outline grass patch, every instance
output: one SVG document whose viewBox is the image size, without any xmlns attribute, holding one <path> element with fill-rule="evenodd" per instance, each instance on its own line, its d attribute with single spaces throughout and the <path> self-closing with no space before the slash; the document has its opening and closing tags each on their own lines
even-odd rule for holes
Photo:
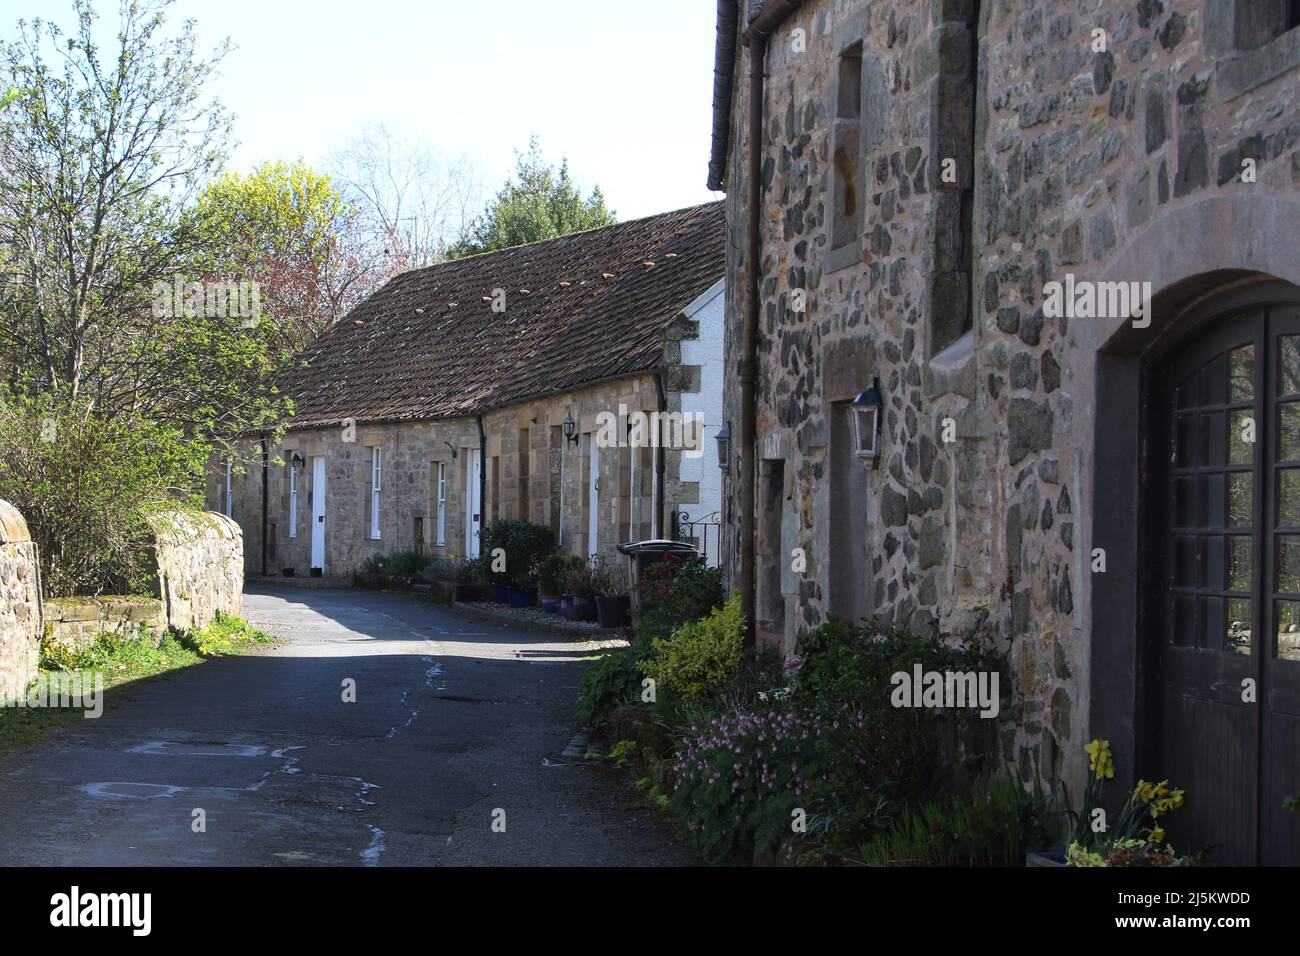
<svg viewBox="0 0 1300 956">
<path fill-rule="evenodd" d="M 74 651 L 62 645 L 47 643 L 41 647 L 39 667 L 43 673 L 64 673 L 83 672 L 103 674 L 105 708 L 117 699 L 107 691 L 137 680 L 158 676 L 192 666 L 210 658 L 239 654 L 255 646 L 273 643 L 274 638 L 237 617 L 219 615 L 208 627 L 180 634 L 167 633 L 156 646 L 144 630 L 133 634 L 102 634 L 93 643 Z M 48 734 L 75 721 L 85 719 L 80 708 L 58 707 L 2 707 L 0 711 L 0 756 L 32 745 Z"/>
</svg>

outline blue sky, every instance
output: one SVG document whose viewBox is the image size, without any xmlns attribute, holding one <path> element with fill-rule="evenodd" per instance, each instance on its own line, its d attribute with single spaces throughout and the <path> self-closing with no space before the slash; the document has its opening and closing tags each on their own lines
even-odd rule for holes
<svg viewBox="0 0 1300 956">
<path fill-rule="evenodd" d="M 195 19 L 206 48 L 229 36 L 235 46 L 212 90 L 237 117 L 232 165 L 243 170 L 262 160 L 303 158 L 314 165 L 367 124 L 385 124 L 397 133 L 426 141 L 448 157 L 464 155 L 478 164 L 484 184 L 494 189 L 513 167 L 514 155 L 536 133 L 549 160 L 567 155 L 573 175 L 585 187 L 598 182 L 621 220 L 720 198 L 704 189 L 709 143 L 715 4 L 710 0 L 664 0 L 652 5 L 618 0 L 176 0 L 170 17 Z M 16 19 L 40 16 L 71 26 L 71 0 L 0 0 L 0 36 L 11 37 Z M 101 0 L 96 6 L 106 27 L 116 26 L 117 0 Z"/>
</svg>

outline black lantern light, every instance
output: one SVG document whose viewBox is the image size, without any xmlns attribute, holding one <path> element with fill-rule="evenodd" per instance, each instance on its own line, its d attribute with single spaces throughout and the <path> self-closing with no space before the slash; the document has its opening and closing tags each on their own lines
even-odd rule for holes
<svg viewBox="0 0 1300 956">
<path fill-rule="evenodd" d="M 851 404 L 855 456 L 862 460 L 870 462 L 874 468 L 878 466 L 880 455 L 881 417 L 883 401 L 879 386 L 878 379 L 873 379 L 871 386 L 856 396 Z"/>
<path fill-rule="evenodd" d="M 724 472 L 729 471 L 729 454 L 731 435 L 730 424 L 728 421 L 716 434 L 715 439 L 717 443 L 718 461 L 719 468 Z"/>
<path fill-rule="evenodd" d="M 301 469 L 305 464 L 305 460 L 299 452 L 296 451 L 292 453 L 290 464 L 297 469 Z"/>
<path fill-rule="evenodd" d="M 577 424 L 571 414 L 567 415 L 562 424 L 564 437 L 570 442 L 576 444 L 578 443 Z"/>
</svg>

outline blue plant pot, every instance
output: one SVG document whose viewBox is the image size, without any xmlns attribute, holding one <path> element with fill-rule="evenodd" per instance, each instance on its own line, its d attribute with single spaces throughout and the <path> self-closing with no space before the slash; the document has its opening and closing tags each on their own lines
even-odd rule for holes
<svg viewBox="0 0 1300 956">
<path fill-rule="evenodd" d="M 551 595 L 545 595 L 540 597 L 540 604 L 543 611 L 550 614 L 557 614 L 560 610 L 561 598 Z"/>
<path fill-rule="evenodd" d="M 509 602 L 509 591 L 511 590 L 508 586 L 491 584 L 492 595 L 494 602 L 504 604 Z"/>
<path fill-rule="evenodd" d="M 508 587 L 508 602 L 511 607 L 516 608 L 526 608 L 534 604 L 535 590 L 530 588 L 524 588 Z"/>
</svg>

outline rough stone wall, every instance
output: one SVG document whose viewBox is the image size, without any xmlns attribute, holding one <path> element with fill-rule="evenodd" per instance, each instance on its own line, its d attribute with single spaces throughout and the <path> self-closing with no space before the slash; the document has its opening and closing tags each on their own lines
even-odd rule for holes
<svg viewBox="0 0 1300 956">
<path fill-rule="evenodd" d="M 18 696 L 35 676 L 43 627 L 38 564 L 35 544 L 31 541 L 25 521 L 16 509 L 7 502 L 0 500 L 0 699 Z"/>
<path fill-rule="evenodd" d="M 179 631 L 201 628 L 212 622 L 218 612 L 231 616 L 241 615 L 244 578 L 244 551 L 242 535 L 236 522 L 217 512 L 171 512 L 152 517 L 151 522 L 155 537 L 154 549 L 159 579 L 159 598 L 164 603 L 164 624 Z"/>
<path fill-rule="evenodd" d="M 166 609 L 161 599 L 132 596 L 100 596 L 96 597 L 50 598 L 45 601 L 45 635 L 51 643 L 63 645 L 73 649 L 80 649 L 91 644 L 102 634 L 135 635 L 142 627 L 156 643 L 165 631 L 168 624 Z"/>
<path fill-rule="evenodd" d="M 978 79 L 974 104 L 937 95 L 946 77 L 965 68 L 950 25 L 976 8 L 970 0 L 814 0 L 797 9 L 768 43 L 762 160 L 758 458 L 784 466 L 788 497 L 781 533 L 808 552 L 805 574 L 779 574 L 787 612 L 785 640 L 825 619 L 830 603 L 832 530 L 855 508 L 866 509 L 867 563 L 860 580 L 873 613 L 959 632 L 985 607 L 1012 663 L 1015 703 L 1004 726 L 1005 755 L 1027 773 L 1034 759 L 1077 775 L 1088 728 L 1090 633 L 1089 591 L 1096 354 L 1105 341 L 1086 321 L 1045 317 L 1042 287 L 1071 273 L 1089 281 L 1143 280 L 1127 271 L 1148 238 L 1197 219 L 1188 211 L 1200 204 L 1220 210 L 1206 222 L 1233 222 L 1224 205 L 1294 197 L 1299 175 L 1300 30 L 1250 50 L 1239 49 L 1232 19 L 1237 3 L 1194 0 L 986 0 L 978 5 Z M 936 330 L 952 331 L 931 277 L 946 271 L 944 238 L 959 222 L 941 196 L 942 132 L 974 106 L 972 330 L 936 349 Z M 862 41 L 864 105 L 859 170 L 865 208 L 859 259 L 830 254 L 836 55 L 854 37 Z M 865 500 L 835 500 L 828 490 L 835 459 L 833 414 L 876 376 L 886 401 L 882 465 L 868 474 Z M 740 50 L 734 87 L 728 183 L 729 276 L 744 276 L 748 57 Z M 1176 240 L 1208 269 L 1234 267 L 1245 253 L 1183 226 Z M 736 280 L 728 289 L 728 356 L 738 356 L 745 284 Z M 739 383 L 731 365 L 726 417 L 739 422 Z M 1239 176 L 1245 158 L 1255 159 L 1256 182 Z M 795 289 L 807 291 L 807 311 L 791 308 Z M 1105 30 L 1106 51 L 1093 49 L 1096 29 Z M 760 516 L 760 593 L 765 550 Z"/>
<path fill-rule="evenodd" d="M 420 547 L 434 556 L 459 557 L 466 555 L 466 493 L 470 452 L 481 447 L 476 417 L 355 427 L 294 431 L 270 451 L 267 570 L 274 576 L 291 567 L 296 575 L 308 575 L 311 565 L 313 459 L 326 459 L 325 573 L 348 576 L 374 555 Z M 522 517 L 554 528 L 566 552 L 589 555 L 586 495 L 590 443 L 600 430 L 602 412 L 617 415 L 622 404 L 629 412 L 658 410 L 659 392 L 654 375 L 644 373 L 492 411 L 482 416 L 486 443 L 482 466 L 487 479 L 482 505 L 484 525 L 495 517 Z M 621 541 L 666 535 L 668 511 L 694 500 L 694 488 L 679 488 L 681 451 L 659 450 L 664 459 L 664 501 L 655 501 L 653 450 L 601 448 L 597 555 L 620 566 L 627 562 L 615 549 Z M 233 518 L 243 530 L 245 572 L 261 574 L 262 476 L 256 463 L 234 477 Z M 380 538 L 371 538 L 371 448 L 381 447 Z M 669 342 L 664 374 L 666 403 L 680 410 L 680 355 Z M 446 465 L 445 544 L 437 545 L 436 464 Z M 209 472 L 206 497 L 210 508 L 224 508 L 225 468 L 219 461 Z M 290 462 L 296 452 L 304 461 L 298 475 L 296 536 L 290 537 Z M 568 414 L 577 422 L 578 445 L 564 441 L 561 425 Z M 520 439 L 527 432 L 527 483 L 524 491 Z M 260 445 L 244 449 L 253 462 L 260 460 Z"/>
</svg>

